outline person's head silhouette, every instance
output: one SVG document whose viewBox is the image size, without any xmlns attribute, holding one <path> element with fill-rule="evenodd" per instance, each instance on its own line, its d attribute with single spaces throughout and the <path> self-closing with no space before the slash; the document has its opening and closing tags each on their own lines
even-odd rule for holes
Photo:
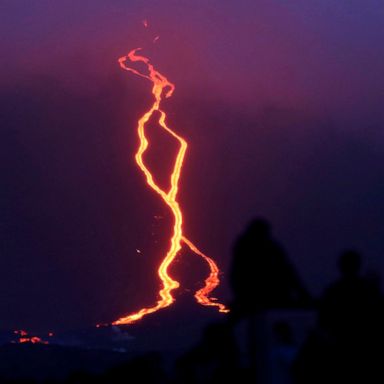
<svg viewBox="0 0 384 384">
<path fill-rule="evenodd" d="M 269 238 L 270 236 L 271 228 L 269 223 L 266 219 L 260 218 L 256 218 L 251 221 L 247 228 L 246 233 L 251 236 L 257 238 Z"/>
<path fill-rule="evenodd" d="M 361 266 L 361 258 L 360 254 L 356 251 L 352 250 L 347 250 L 342 253 L 339 259 L 339 269 L 342 276 L 346 278 L 356 277 L 359 275 Z"/>
</svg>

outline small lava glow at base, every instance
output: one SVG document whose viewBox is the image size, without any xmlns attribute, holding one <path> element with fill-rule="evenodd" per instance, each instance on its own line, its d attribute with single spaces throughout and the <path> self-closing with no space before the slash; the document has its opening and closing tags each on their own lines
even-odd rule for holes
<svg viewBox="0 0 384 384">
<path fill-rule="evenodd" d="M 17 340 L 15 340 L 10 343 L 17 344 L 27 344 L 25 343 L 34 344 L 48 344 L 50 343 L 46 340 L 42 339 L 41 337 L 35 336 L 30 335 L 27 331 L 23 330 L 16 330 L 12 332 L 17 336 Z M 49 332 L 51 333 L 48 333 L 48 337 L 52 337 L 53 333 Z"/>
<path fill-rule="evenodd" d="M 194 296 L 199 304 L 206 306 L 216 306 L 220 312 L 227 313 L 228 309 L 214 298 L 208 295 L 219 285 L 219 269 L 214 261 L 199 250 L 183 233 L 183 215 L 177 197 L 179 186 L 179 181 L 188 144 L 185 139 L 169 128 L 166 122 L 167 115 L 160 107 L 162 99 L 171 97 L 175 89 L 174 84 L 168 81 L 168 79 L 156 70 L 147 57 L 137 53 L 142 49 L 138 48 L 131 51 L 125 56 L 121 57 L 118 61 L 122 69 L 149 80 L 152 84 L 152 93 L 154 97 L 154 101 L 150 109 L 139 119 L 137 127 L 140 144 L 135 156 L 137 164 L 145 176 L 148 185 L 157 193 L 172 212 L 174 219 L 173 231 L 170 241 L 170 246 L 158 269 L 158 274 L 162 283 L 162 287 L 159 292 L 160 298 L 154 306 L 140 309 L 139 311 L 123 317 L 113 322 L 114 325 L 130 324 L 140 319 L 144 316 L 155 312 L 172 304 L 175 300 L 172 295 L 172 291 L 179 287 L 179 283 L 168 275 L 168 270 L 183 245 L 189 247 L 191 251 L 203 258 L 210 268 L 210 275 L 206 278 L 204 287 L 197 291 Z M 179 148 L 175 160 L 173 170 L 170 176 L 170 186 L 168 191 L 161 188 L 156 183 L 151 172 L 144 163 L 143 156 L 149 145 L 149 141 L 145 134 L 145 125 L 155 114 L 159 116 L 158 125 L 179 143 Z M 148 70 L 148 73 L 143 73 L 127 65 L 127 62 L 139 62 L 144 64 Z"/>
</svg>

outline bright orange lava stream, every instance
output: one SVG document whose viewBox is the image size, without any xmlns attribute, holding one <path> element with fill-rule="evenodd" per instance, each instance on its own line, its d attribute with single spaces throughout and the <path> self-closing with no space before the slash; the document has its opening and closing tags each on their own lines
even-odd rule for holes
<svg viewBox="0 0 384 384">
<path fill-rule="evenodd" d="M 159 195 L 172 212 L 174 217 L 173 233 L 170 242 L 170 247 L 158 270 L 158 274 L 163 285 L 159 293 L 160 297 L 155 306 L 141 309 L 137 312 L 121 318 L 112 323 L 115 325 L 130 324 L 149 314 L 171 305 L 174 301 L 171 291 L 179 287 L 179 283 L 171 278 L 168 273 L 168 269 L 180 250 L 182 242 L 188 246 L 193 252 L 203 258 L 209 265 L 210 273 L 205 282 L 205 286 L 195 293 L 195 297 L 198 303 L 207 306 L 217 306 L 220 312 L 229 312 L 223 304 L 216 302 L 214 298 L 208 296 L 219 284 L 219 270 L 215 262 L 203 253 L 189 240 L 182 233 L 183 216 L 177 198 L 180 176 L 187 147 L 187 142 L 166 125 L 166 113 L 159 107 L 163 97 L 168 98 L 172 96 L 175 86 L 164 76 L 155 69 L 147 57 L 137 54 L 142 49 L 138 48 L 133 50 L 118 60 L 121 68 L 151 81 L 153 85 L 152 90 L 154 102 L 150 109 L 139 119 L 137 128 L 140 144 L 135 156 L 136 162 L 144 174 L 148 185 Z M 168 191 L 163 190 L 154 180 L 152 174 L 143 161 L 143 156 L 148 147 L 149 143 L 145 133 L 145 125 L 155 113 L 159 113 L 158 123 L 164 130 L 179 142 L 179 146 L 170 180 L 170 187 Z M 127 61 L 144 63 L 148 70 L 148 74 L 142 73 L 126 65 Z"/>
</svg>

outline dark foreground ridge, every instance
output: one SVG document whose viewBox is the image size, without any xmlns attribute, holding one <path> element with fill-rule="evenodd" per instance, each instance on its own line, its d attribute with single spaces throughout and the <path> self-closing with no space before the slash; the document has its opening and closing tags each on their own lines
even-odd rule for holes
<svg viewBox="0 0 384 384">
<path fill-rule="evenodd" d="M 384 342 L 384 303 L 379 276 L 374 273 L 364 273 L 362 255 L 355 250 L 342 251 L 338 260 L 339 276 L 319 298 L 312 298 L 284 249 L 274 237 L 269 223 L 263 219 L 255 219 L 245 230 L 234 244 L 230 280 L 233 296 L 229 305 L 231 312 L 227 315 L 197 305 L 189 295 L 181 293 L 174 306 L 132 325 L 119 327 L 105 327 L 55 334 L 48 345 L 26 343 L 22 344 L 4 343 L 0 348 L 0 383 L 52 383 L 94 383 L 107 384 L 135 382 L 169 384 L 253 383 L 264 384 L 313 384 L 357 382 L 367 384 L 384 382 L 380 349 Z M 6 340 L 5 334 L 0 333 L 1 339 Z"/>
</svg>

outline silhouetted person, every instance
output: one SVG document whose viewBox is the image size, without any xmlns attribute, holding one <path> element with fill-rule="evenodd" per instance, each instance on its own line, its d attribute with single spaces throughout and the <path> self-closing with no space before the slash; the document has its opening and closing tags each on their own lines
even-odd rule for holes
<svg viewBox="0 0 384 384">
<path fill-rule="evenodd" d="M 234 296 L 233 310 L 234 316 L 241 317 L 271 309 L 296 307 L 305 305 L 309 303 L 309 295 L 301 282 L 295 270 L 288 260 L 282 248 L 272 237 L 269 223 L 263 219 L 254 219 L 235 244 L 233 252 L 233 262 L 230 277 L 230 281 Z"/>
<path fill-rule="evenodd" d="M 311 334 L 301 351 L 295 365 L 296 383 L 318 383 L 326 381 L 339 382 L 383 383 L 383 374 L 381 368 L 381 352 L 376 351 L 383 348 L 383 307 L 380 289 L 376 280 L 364 278 L 361 274 L 361 257 L 358 252 L 351 250 L 342 253 L 338 263 L 340 274 L 340 278 L 326 289 L 320 302 L 319 313 L 319 328 Z"/>
<path fill-rule="evenodd" d="M 268 310 L 299 307 L 309 304 L 309 296 L 281 246 L 272 237 L 269 223 L 263 219 L 254 219 L 236 242 L 233 251 L 233 261 L 230 276 L 230 282 L 234 297 L 230 314 L 230 320 L 234 326 L 241 323 L 242 319 L 247 320 L 243 323 L 247 328 L 246 346 L 249 374 L 252 382 L 264 380 L 263 373 L 263 360 L 265 353 L 265 337 L 262 333 L 265 323 L 264 315 Z"/>
<path fill-rule="evenodd" d="M 330 336 L 340 340 L 354 338 L 362 338 L 366 337 L 370 327 L 379 309 L 380 301 L 380 294 L 379 287 L 361 275 L 361 255 L 352 249 L 341 254 L 339 261 L 340 278 L 328 288 L 326 290 L 320 303 L 319 318 L 320 326 L 329 333 Z"/>
</svg>

